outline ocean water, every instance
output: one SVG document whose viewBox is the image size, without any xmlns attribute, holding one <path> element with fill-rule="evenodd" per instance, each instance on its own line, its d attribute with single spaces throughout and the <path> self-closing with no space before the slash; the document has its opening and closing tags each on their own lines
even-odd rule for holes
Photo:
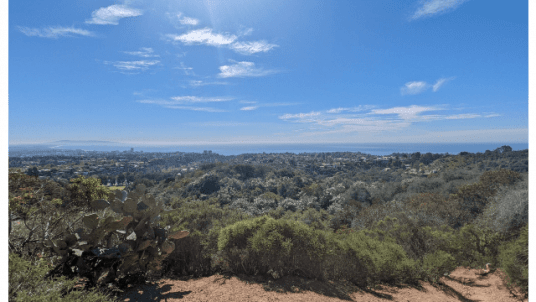
<svg viewBox="0 0 536 302">
<path fill-rule="evenodd" d="M 412 144 L 408 143 L 378 144 L 327 144 L 241 144 L 233 145 L 229 144 L 207 145 L 196 145 L 138 146 L 134 145 L 128 146 L 62 146 L 61 149 L 67 149 L 72 150 L 76 149 L 100 151 L 128 151 L 133 147 L 135 152 L 141 151 L 148 152 L 193 152 L 200 153 L 206 150 L 210 150 L 221 155 L 237 155 L 247 153 L 293 153 L 297 154 L 302 153 L 325 152 L 359 152 L 374 155 L 388 155 L 394 153 L 412 153 L 416 152 L 427 153 L 441 153 L 458 154 L 462 152 L 478 153 L 488 150 L 492 151 L 504 145 L 509 145 L 515 151 L 528 149 L 528 143 L 512 143 L 508 144 L 494 143 L 475 143 L 447 144 L 443 143 L 439 144 Z"/>
</svg>

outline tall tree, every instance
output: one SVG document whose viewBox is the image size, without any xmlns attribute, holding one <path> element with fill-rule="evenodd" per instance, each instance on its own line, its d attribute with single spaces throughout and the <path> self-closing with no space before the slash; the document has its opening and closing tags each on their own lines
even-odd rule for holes
<svg viewBox="0 0 536 302">
<path fill-rule="evenodd" d="M 26 173 L 27 175 L 31 176 L 35 176 L 35 177 L 39 176 L 38 171 L 39 170 L 35 167 L 32 167 L 31 169 L 30 167 Z"/>
<path fill-rule="evenodd" d="M 87 178 L 80 176 L 70 180 L 70 196 L 71 202 L 77 205 L 85 205 L 90 206 L 90 202 L 94 200 L 105 198 L 111 192 L 108 188 L 102 185 L 100 179 L 91 177 Z"/>
</svg>

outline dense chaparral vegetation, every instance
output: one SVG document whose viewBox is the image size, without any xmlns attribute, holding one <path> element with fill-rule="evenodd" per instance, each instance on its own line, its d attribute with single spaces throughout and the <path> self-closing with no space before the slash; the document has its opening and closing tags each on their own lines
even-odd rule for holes
<svg viewBox="0 0 536 302">
<path fill-rule="evenodd" d="M 528 151 L 514 151 L 505 146 L 494 151 L 481 154 L 462 153 L 458 155 L 396 155 L 438 173 L 418 174 L 407 173 L 396 159 L 388 164 L 390 168 L 361 166 L 340 172 L 323 175 L 291 165 L 281 168 L 243 163 L 211 163 L 202 165 L 199 170 L 160 180 L 139 177 L 123 191 L 111 191 L 100 185 L 100 179 L 79 177 L 65 184 L 15 172 L 9 174 L 9 279 L 10 301 L 36 301 L 59 297 L 77 300 L 83 296 L 86 301 L 113 301 L 111 288 L 117 291 L 129 283 L 164 276 L 228 274 L 261 274 L 279 278 L 290 274 L 321 280 L 347 280 L 359 286 L 368 286 L 379 283 L 415 283 L 419 280 L 438 282 L 439 278 L 459 266 L 481 267 L 487 262 L 506 271 L 511 284 L 519 285 L 528 296 Z M 83 293 L 72 278 L 88 279 Z"/>
</svg>

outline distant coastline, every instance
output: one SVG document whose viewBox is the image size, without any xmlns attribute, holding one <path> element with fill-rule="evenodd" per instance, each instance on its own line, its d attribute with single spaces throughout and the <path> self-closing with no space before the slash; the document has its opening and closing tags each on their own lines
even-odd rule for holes
<svg viewBox="0 0 536 302">
<path fill-rule="evenodd" d="M 236 155 L 248 153 L 295 153 L 342 152 L 359 152 L 374 155 L 388 155 L 394 153 L 412 153 L 416 152 L 425 153 L 442 153 L 457 154 L 461 152 L 469 152 L 471 153 L 484 152 L 488 150 L 492 151 L 504 145 L 508 145 L 515 151 L 528 149 L 528 143 L 453 143 L 433 143 L 425 144 L 421 143 L 417 144 L 413 143 L 380 143 L 342 144 L 338 143 L 312 144 L 238 144 L 234 145 L 230 144 L 184 145 L 168 145 L 164 146 L 154 145 L 107 145 L 101 144 L 95 145 L 89 144 L 77 145 L 73 144 L 60 146 L 56 145 L 16 145 L 10 146 L 11 151 L 18 150 L 25 148 L 35 149 L 36 148 L 72 150 L 97 151 L 107 152 L 116 151 L 130 151 L 133 147 L 135 152 L 190 152 L 201 153 L 205 150 L 210 150 L 215 153 L 223 155 Z"/>
</svg>

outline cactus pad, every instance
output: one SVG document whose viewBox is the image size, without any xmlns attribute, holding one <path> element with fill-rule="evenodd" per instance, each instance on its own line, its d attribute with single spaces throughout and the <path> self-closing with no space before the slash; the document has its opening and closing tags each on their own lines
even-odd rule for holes
<svg viewBox="0 0 536 302">
<path fill-rule="evenodd" d="M 99 218 L 97 214 L 92 214 L 84 217 L 82 220 L 85 226 L 90 229 L 94 229 L 98 226 L 99 222 Z"/>
<path fill-rule="evenodd" d="M 92 200 L 90 204 L 93 209 L 97 210 L 101 210 L 107 208 L 110 204 L 108 201 L 104 200 Z"/>
</svg>

